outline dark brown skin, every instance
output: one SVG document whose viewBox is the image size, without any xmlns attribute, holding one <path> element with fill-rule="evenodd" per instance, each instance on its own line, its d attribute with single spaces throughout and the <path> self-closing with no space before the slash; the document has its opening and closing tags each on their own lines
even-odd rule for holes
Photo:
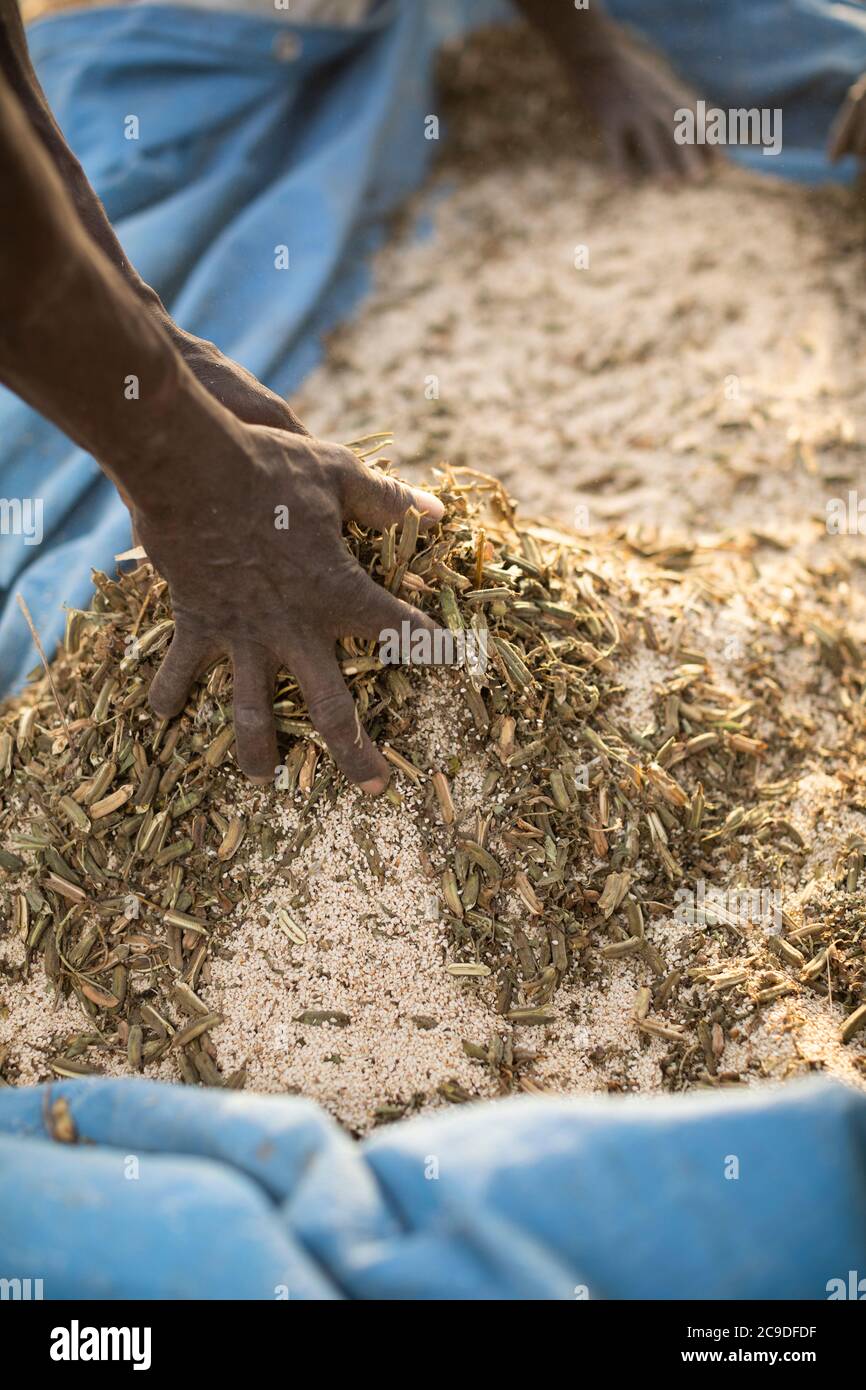
<svg viewBox="0 0 866 1390">
<path fill-rule="evenodd" d="M 104 211 L 81 166 L 59 130 L 31 63 L 17 0 L 0 0 L 0 73 L 6 77 L 32 127 L 44 145 L 75 207 L 83 226 L 168 335 L 200 382 L 235 415 L 246 422 L 309 433 L 286 402 L 269 390 L 240 365 L 225 357 L 213 343 L 184 332 L 172 320 L 155 291 L 143 281 L 127 258 Z"/>
<path fill-rule="evenodd" d="M 546 38 L 572 80 L 576 100 L 595 120 L 601 133 L 610 165 L 619 177 L 638 171 L 669 182 L 678 179 L 702 181 L 719 156 L 716 147 L 679 145 L 674 140 L 674 111 L 693 105 L 693 97 L 677 80 L 659 67 L 647 50 L 605 14 L 599 0 L 593 0 L 589 9 L 577 10 L 570 0 L 515 0 L 520 10 Z"/>
<path fill-rule="evenodd" d="M 433 622 L 374 583 L 349 555 L 341 536 L 341 522 L 350 518 L 378 529 L 399 520 L 411 504 L 435 518 L 443 511 L 437 499 L 373 472 L 348 450 L 298 432 L 248 424 L 229 411 L 200 384 L 151 305 L 108 258 L 80 220 L 50 156 L 6 79 L 0 74 L 0 305 L 0 379 L 90 452 L 127 498 L 140 536 L 159 571 L 168 579 L 177 623 L 173 644 L 151 687 L 151 703 L 158 714 L 169 718 L 183 709 L 192 681 L 223 653 L 232 657 L 235 682 L 234 716 L 239 764 L 249 777 L 271 781 L 278 761 L 272 710 L 275 673 L 283 665 L 294 671 L 314 722 L 344 773 L 372 794 L 385 789 L 389 767 L 362 730 L 335 658 L 335 638 L 351 633 L 368 639 L 405 621 L 432 631 Z M 126 399 L 125 384 L 130 375 L 139 379 L 139 399 Z M 275 526 L 276 507 L 288 508 L 289 530 Z"/>
</svg>

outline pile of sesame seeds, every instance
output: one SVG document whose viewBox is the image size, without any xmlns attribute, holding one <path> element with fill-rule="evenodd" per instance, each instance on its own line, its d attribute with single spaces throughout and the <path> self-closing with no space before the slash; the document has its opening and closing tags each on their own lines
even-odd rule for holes
<svg viewBox="0 0 866 1390">
<path fill-rule="evenodd" d="M 857 1084 L 864 1073 L 865 922 L 857 893 L 866 842 L 849 808 L 860 776 L 865 674 L 859 644 L 838 619 L 835 578 L 783 595 L 743 585 L 733 552 L 723 573 L 713 548 L 649 548 L 625 537 L 589 537 L 519 522 L 500 484 L 463 470 L 443 471 L 438 487 L 447 515 L 426 535 L 413 515 L 384 537 L 350 526 L 345 541 L 371 576 L 457 630 L 483 636 L 485 670 L 383 666 L 375 646 L 345 639 L 339 654 L 362 719 L 395 768 L 389 792 L 372 802 L 344 782 L 327 756 L 287 672 L 274 702 L 283 760 L 274 787 L 251 788 L 234 765 L 230 668 L 217 665 L 170 724 L 150 714 L 146 691 L 173 629 L 165 585 L 146 562 L 114 579 L 98 574 L 91 609 L 70 615 L 66 641 L 49 670 L 0 711 L 0 1075 L 7 1084 L 102 1072 L 313 1096 L 355 1133 L 421 1109 L 520 1091 L 678 1090 L 784 1077 L 819 1064 Z M 819 761 L 824 779 L 822 835 L 813 842 L 801 788 Z"/>
</svg>

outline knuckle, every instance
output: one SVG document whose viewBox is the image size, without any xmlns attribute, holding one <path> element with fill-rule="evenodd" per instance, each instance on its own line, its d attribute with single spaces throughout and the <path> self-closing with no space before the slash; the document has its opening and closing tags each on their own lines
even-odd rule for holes
<svg viewBox="0 0 866 1390">
<path fill-rule="evenodd" d="M 345 690 L 335 688 L 314 694 L 308 702 L 308 710 L 312 723 L 326 738 L 341 741 L 351 737 L 357 729 L 357 718 L 353 701 L 348 698 Z"/>
<path fill-rule="evenodd" d="M 323 443 L 318 446 L 319 462 L 323 469 L 332 476 L 335 487 L 342 489 L 355 473 L 358 468 L 362 467 L 361 462 L 352 451 L 341 445 L 329 443 Z"/>
<path fill-rule="evenodd" d="M 236 728 L 241 734 L 249 734 L 256 735 L 272 732 L 274 728 L 272 715 L 268 709 L 256 704 L 241 702 L 234 705 L 234 720 Z"/>
<path fill-rule="evenodd" d="M 383 481 L 387 503 L 396 511 L 406 511 L 411 502 L 411 495 L 406 487 L 393 477 L 383 475 Z"/>
<path fill-rule="evenodd" d="M 363 467 L 362 462 L 353 450 L 343 445 L 333 443 L 330 448 L 333 463 L 340 469 L 352 471 Z"/>
<path fill-rule="evenodd" d="M 389 510 L 396 512 L 406 510 L 411 500 L 411 493 L 400 481 L 378 468 L 374 468 L 359 459 L 355 459 L 355 464 L 359 477 L 373 493 L 377 500 Z"/>
</svg>

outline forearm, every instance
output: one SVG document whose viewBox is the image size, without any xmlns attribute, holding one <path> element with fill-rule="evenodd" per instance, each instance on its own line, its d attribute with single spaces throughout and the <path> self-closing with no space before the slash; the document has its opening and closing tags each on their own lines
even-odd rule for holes
<svg viewBox="0 0 866 1390">
<path fill-rule="evenodd" d="M 17 0 L 0 0 L 0 75 L 4 76 L 16 97 L 26 118 L 46 149 L 74 205 L 79 218 L 88 233 L 131 287 L 138 297 L 171 322 L 156 292 L 144 282 L 126 256 L 106 214 L 81 165 L 69 147 L 52 113 L 32 66 Z"/>
<path fill-rule="evenodd" d="M 555 51 L 570 61 L 577 57 L 586 62 L 605 61 L 614 53 L 617 41 L 618 27 L 605 13 L 599 0 L 591 0 L 591 8 L 577 10 L 571 0 L 515 0 L 516 6 L 532 24 L 542 32 Z"/>
<path fill-rule="evenodd" d="M 213 344 L 179 328 L 165 308 L 158 294 L 143 280 L 125 254 L 102 205 L 77 158 L 70 149 L 52 113 L 33 68 L 16 0 L 0 0 L 0 77 L 4 76 L 19 102 L 24 115 L 41 142 L 69 196 L 84 230 L 121 276 L 183 356 L 203 387 L 240 419 L 306 434 L 305 428 L 283 398 L 268 390 L 243 368 L 223 356 Z"/>
<path fill-rule="evenodd" d="M 206 457 L 206 438 L 232 419 L 198 384 L 159 324 L 81 227 L 54 166 L 5 80 L 0 76 L 0 180 L 5 202 L 0 230 L 0 379 L 90 452 L 136 507 L 152 511 L 172 478 L 175 490 L 192 452 Z M 190 478 L 187 489 L 199 485 Z"/>
</svg>

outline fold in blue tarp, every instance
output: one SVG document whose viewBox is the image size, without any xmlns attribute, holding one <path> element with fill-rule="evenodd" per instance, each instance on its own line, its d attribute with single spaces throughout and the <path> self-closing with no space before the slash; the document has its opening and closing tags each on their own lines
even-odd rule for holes
<svg viewBox="0 0 866 1390">
<path fill-rule="evenodd" d="M 54 1085 L 50 1098 L 66 1097 L 81 1143 L 64 1145 L 46 1138 L 44 1089 L 32 1088 L 0 1094 L 0 1278 L 42 1279 L 45 1298 L 529 1298 L 824 1299 L 852 1270 L 866 1273 L 866 1097 L 822 1080 L 707 1097 L 568 1100 L 525 1098 L 466 1107 L 389 1126 L 356 1144 L 309 1101 L 179 1088 L 145 1081 L 92 1080 Z"/>
<path fill-rule="evenodd" d="M 86 168 L 135 266 L 161 293 L 181 326 L 211 339 L 280 393 L 293 391 L 319 357 L 321 332 L 347 313 L 367 284 L 362 260 L 381 235 L 383 216 L 420 182 L 435 144 L 424 138 L 424 116 L 434 109 L 432 62 L 442 38 L 508 9 L 492 0 L 381 0 L 366 23 L 344 29 L 301 26 L 276 18 L 158 5 L 88 9 L 42 19 L 28 31 L 35 65 L 65 134 Z M 608 7 L 658 46 L 702 96 L 720 106 L 779 106 L 784 112 L 784 151 L 776 159 L 743 150 L 740 157 L 763 171 L 811 181 L 851 174 L 850 166 L 831 172 L 823 152 L 828 128 L 849 84 L 866 68 L 866 14 L 858 3 L 822 0 L 610 0 Z M 36 658 L 13 596 L 21 588 L 49 651 L 62 631 L 61 602 L 80 606 L 89 600 L 91 566 L 112 569 L 112 556 L 129 545 L 128 517 L 114 490 L 88 457 L 22 404 L 0 389 L 0 498 L 42 499 L 44 540 L 36 547 L 23 535 L 0 535 L 0 693 L 22 680 Z M 273 251 L 281 244 L 290 248 L 290 269 L 276 272 Z M 129 115 L 138 117 L 138 139 L 127 139 Z"/>
</svg>

